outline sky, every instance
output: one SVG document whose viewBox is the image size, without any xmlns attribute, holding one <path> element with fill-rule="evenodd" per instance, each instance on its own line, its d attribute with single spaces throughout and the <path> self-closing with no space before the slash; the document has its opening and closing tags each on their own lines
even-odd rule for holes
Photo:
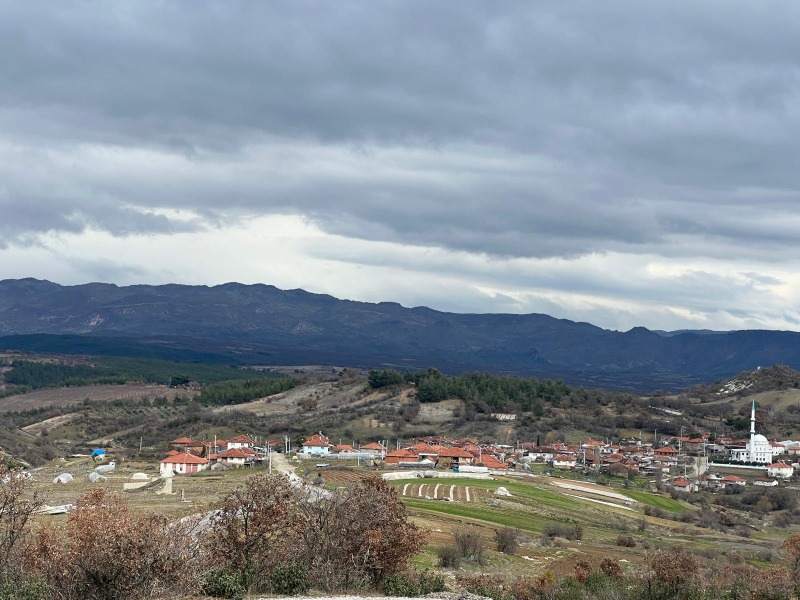
<svg viewBox="0 0 800 600">
<path fill-rule="evenodd" d="M 790 0 L 770 2 L 680 1 L 479 2 L 468 0 L 206 2 L 202 1 L 0 2 L 0 279 L 34 277 L 68 285 L 91 282 L 217 284 L 228 282 L 264 283 L 372 302 L 385 301 L 457 312 L 543 313 L 613 329 L 800 329 L 800 3 Z"/>
</svg>

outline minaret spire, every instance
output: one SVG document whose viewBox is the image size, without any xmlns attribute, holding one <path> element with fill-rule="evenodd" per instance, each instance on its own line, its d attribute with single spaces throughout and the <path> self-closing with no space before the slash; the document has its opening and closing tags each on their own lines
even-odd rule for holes
<svg viewBox="0 0 800 600">
<path fill-rule="evenodd" d="M 751 410 L 751 428 L 750 433 L 749 456 L 749 462 L 755 462 L 757 457 L 756 458 L 755 431 L 755 402 L 753 399 Z"/>
</svg>

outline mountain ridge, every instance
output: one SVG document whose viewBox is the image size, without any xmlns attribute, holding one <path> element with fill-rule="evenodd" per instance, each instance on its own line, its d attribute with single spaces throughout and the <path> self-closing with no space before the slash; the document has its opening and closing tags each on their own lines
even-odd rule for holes
<svg viewBox="0 0 800 600">
<path fill-rule="evenodd" d="M 542 314 L 448 313 L 425 307 L 406 308 L 395 302 L 371 303 L 337 298 L 300 289 L 282 290 L 269 284 L 244 284 L 231 282 L 214 286 L 173 284 L 120 286 L 98 282 L 66 287 L 49 281 L 29 278 L 0 280 L 0 336 L 76 336 L 107 339 L 122 338 L 156 346 L 172 345 L 198 351 L 214 351 L 244 362 L 257 360 L 282 364 L 322 363 L 409 368 L 436 366 L 450 373 L 484 370 L 513 375 L 559 377 L 576 384 L 645 390 L 673 389 L 728 376 L 763 365 L 781 363 L 800 368 L 800 332 L 749 330 L 726 332 L 685 332 L 668 335 L 637 326 L 624 333 Z"/>
</svg>

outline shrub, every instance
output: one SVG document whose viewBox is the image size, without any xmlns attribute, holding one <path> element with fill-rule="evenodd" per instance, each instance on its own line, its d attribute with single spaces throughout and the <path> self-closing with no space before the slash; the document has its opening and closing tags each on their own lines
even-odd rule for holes
<svg viewBox="0 0 800 600">
<path fill-rule="evenodd" d="M 629 536 L 621 535 L 617 537 L 616 546 L 632 548 L 636 546 L 636 543 L 633 537 Z"/>
<path fill-rule="evenodd" d="M 586 560 L 581 560 L 576 563 L 575 568 L 575 579 L 579 582 L 584 582 L 591 573 L 591 566 Z"/>
<path fill-rule="evenodd" d="M 439 593 L 447 591 L 447 586 L 443 575 L 436 573 L 430 573 L 427 569 L 418 575 L 419 586 L 421 595 L 425 595 L 433 593 Z"/>
<path fill-rule="evenodd" d="M 390 575 L 384 580 L 383 589 L 387 596 L 407 596 L 411 597 L 447 591 L 444 576 L 426 571 L 419 573 L 412 571 Z"/>
<path fill-rule="evenodd" d="M 510 586 L 511 597 L 517 600 L 538 600 L 542 598 L 549 598 L 554 594 L 557 583 L 552 571 L 548 571 L 536 578 L 520 577 L 513 581 Z"/>
<path fill-rule="evenodd" d="M 294 489 L 285 475 L 260 473 L 247 478 L 243 487 L 237 489 L 229 495 L 213 521 L 208 544 L 228 562 L 224 567 L 227 571 L 240 573 L 245 591 L 266 591 L 270 586 L 269 575 L 281 562 L 287 551 L 296 542 L 302 521 L 298 516 L 298 492 Z"/>
<path fill-rule="evenodd" d="M 581 525 L 571 525 L 556 523 L 552 523 L 544 528 L 543 536 L 551 539 L 557 537 L 558 537 L 570 540 L 581 540 L 583 532 Z"/>
<path fill-rule="evenodd" d="M 29 573 L 43 579 L 53 591 L 53 595 L 64 600 L 91 598 L 112 598 L 116 600 L 193 593 L 199 585 L 196 545 L 192 539 L 189 523 L 169 523 L 160 515 L 136 516 L 118 495 L 97 489 L 79 498 L 63 529 L 48 528 L 40 531 L 27 555 Z"/>
<path fill-rule="evenodd" d="M 439 566 L 445 568 L 451 568 L 455 569 L 460 567 L 461 563 L 461 554 L 458 548 L 452 545 L 448 546 L 440 547 L 437 552 Z"/>
<path fill-rule="evenodd" d="M 47 584 L 43 581 L 39 579 L 35 579 L 25 580 L 21 582 L 13 581 L 4 576 L 0 578 L 0 600 L 48 600 L 53 597 L 52 592 Z"/>
<path fill-rule="evenodd" d="M 475 562 L 478 564 L 484 564 L 485 560 L 484 551 L 479 534 L 474 531 L 467 530 L 454 533 L 455 544 L 459 551 L 461 557 Z"/>
<path fill-rule="evenodd" d="M 621 568 L 618 562 L 610 557 L 606 557 L 601 561 L 600 565 L 600 569 L 602 573 L 608 577 L 621 577 L 623 573 Z"/>
<path fill-rule="evenodd" d="M 498 551 L 507 554 L 514 554 L 519 544 L 519 537 L 520 533 L 517 529 L 505 527 L 497 530 L 495 535 Z"/>
<path fill-rule="evenodd" d="M 221 570 L 211 571 L 206 577 L 203 586 L 203 593 L 210 596 L 232 600 L 243 600 L 246 592 L 241 575 L 237 573 L 227 573 Z"/>
<path fill-rule="evenodd" d="M 501 577 L 486 575 L 466 576 L 456 576 L 457 585 L 469 593 L 487 597 L 493 600 L 518 600 L 507 588 L 506 583 Z"/>
<path fill-rule="evenodd" d="M 277 565 L 270 575 L 270 590 L 273 594 L 284 595 L 293 595 L 304 594 L 310 589 L 310 585 L 307 568 L 304 565 L 292 564 L 288 566 Z"/>
<path fill-rule="evenodd" d="M 384 584 L 384 591 L 387 596 L 399 596 L 412 597 L 420 595 L 420 589 L 416 582 L 410 577 L 404 574 L 395 574 L 386 577 Z"/>
<path fill-rule="evenodd" d="M 386 577 L 407 571 L 410 557 L 420 551 L 425 535 L 408 521 L 406 511 L 395 490 L 380 478 L 371 477 L 337 490 L 312 502 L 300 502 L 303 523 L 300 530 L 299 560 L 308 567 L 312 582 L 324 590 L 349 589 L 370 585 L 380 588 Z"/>
</svg>

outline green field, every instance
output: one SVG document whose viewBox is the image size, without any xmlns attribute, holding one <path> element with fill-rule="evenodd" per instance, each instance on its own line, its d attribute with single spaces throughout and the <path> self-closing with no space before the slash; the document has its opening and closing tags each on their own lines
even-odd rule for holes
<svg viewBox="0 0 800 600">
<path fill-rule="evenodd" d="M 688 510 L 683 504 L 666 496 L 637 491 L 623 490 L 622 493 L 643 504 L 669 512 L 675 514 L 680 514 Z"/>
</svg>

